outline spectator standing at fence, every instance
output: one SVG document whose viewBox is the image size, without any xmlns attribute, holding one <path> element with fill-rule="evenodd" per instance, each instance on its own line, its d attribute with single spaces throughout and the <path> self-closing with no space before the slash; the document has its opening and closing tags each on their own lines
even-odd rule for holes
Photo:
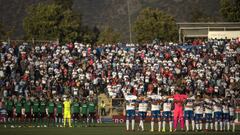
<svg viewBox="0 0 240 135">
<path fill-rule="evenodd" d="M 101 113 L 100 111 L 101 116 L 105 116 L 106 114 L 106 107 L 105 109 L 106 105 L 104 101 L 102 101 L 100 105 L 100 109 Z"/>
</svg>

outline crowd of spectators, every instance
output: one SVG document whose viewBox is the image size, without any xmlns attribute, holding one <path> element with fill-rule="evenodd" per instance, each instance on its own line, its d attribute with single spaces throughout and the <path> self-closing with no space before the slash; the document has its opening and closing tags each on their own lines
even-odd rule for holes
<svg viewBox="0 0 240 135">
<path fill-rule="evenodd" d="M 177 89 L 187 92 L 189 91 L 201 93 L 217 94 L 222 97 L 228 94 L 234 95 L 238 98 L 240 85 L 240 41 L 238 39 L 230 41 L 222 40 L 211 40 L 199 43 L 189 44 L 162 43 L 156 44 L 146 44 L 142 45 L 136 44 L 129 46 L 128 44 L 100 45 L 92 46 L 79 43 L 61 45 L 54 43 L 49 43 L 38 45 L 29 45 L 25 44 L 19 45 L 11 45 L 3 42 L 0 48 L 0 89 L 2 97 L 15 96 L 43 97 L 71 95 L 74 97 L 80 97 L 95 96 L 101 92 L 105 93 L 112 98 L 123 98 L 123 93 L 129 93 L 137 95 L 142 94 L 150 94 L 153 92 L 160 94 L 165 93 L 169 94 Z"/>
</svg>

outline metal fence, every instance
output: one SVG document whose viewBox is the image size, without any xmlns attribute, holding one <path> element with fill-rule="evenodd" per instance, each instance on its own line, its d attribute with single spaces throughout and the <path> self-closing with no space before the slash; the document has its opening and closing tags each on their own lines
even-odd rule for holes
<svg viewBox="0 0 240 135">
<path fill-rule="evenodd" d="M 59 42 L 58 38 L 57 40 L 33 40 L 35 39 L 29 40 L 24 40 L 10 39 L 6 40 L 0 39 L 0 43 L 5 42 L 12 45 L 19 45 L 25 43 L 29 44 L 30 45 L 35 45 L 49 43 L 59 43 Z"/>
</svg>

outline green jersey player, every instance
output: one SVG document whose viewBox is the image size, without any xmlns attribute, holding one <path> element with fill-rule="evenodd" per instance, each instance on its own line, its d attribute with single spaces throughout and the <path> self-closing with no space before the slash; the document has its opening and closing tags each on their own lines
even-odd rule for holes
<svg viewBox="0 0 240 135">
<path fill-rule="evenodd" d="M 80 117 L 79 118 L 80 112 L 80 105 L 77 98 L 76 98 L 74 102 L 72 103 L 72 107 L 73 117 L 74 127 L 76 127 L 76 122 L 78 122 Z"/>
<path fill-rule="evenodd" d="M 31 109 L 32 103 L 29 98 L 27 98 L 25 103 L 24 104 L 25 114 L 25 118 L 24 123 L 25 121 L 25 127 L 28 121 L 29 124 L 31 121 Z"/>
<path fill-rule="evenodd" d="M 93 124 L 95 119 L 96 110 L 96 106 L 93 100 L 93 98 L 90 98 L 90 100 L 88 104 L 89 120 L 91 120 L 92 125 Z"/>
<path fill-rule="evenodd" d="M 81 113 L 82 119 L 85 124 L 87 124 L 87 122 L 88 116 L 87 118 L 88 114 L 88 104 L 87 104 L 85 99 L 84 99 L 81 105 Z"/>
<path fill-rule="evenodd" d="M 10 98 L 6 99 L 5 103 L 7 114 L 7 124 L 12 124 L 13 120 L 13 113 L 14 107 L 14 103 L 12 99 L 12 97 L 8 97 Z M 10 126 L 13 127 L 13 125 Z"/>
<path fill-rule="evenodd" d="M 46 115 L 46 103 L 45 99 L 42 99 L 40 103 L 40 108 L 39 106 L 40 110 L 40 123 L 41 127 L 46 127 L 45 123 L 46 125 L 46 119 L 45 121 Z"/>
<path fill-rule="evenodd" d="M 15 105 L 16 111 L 16 115 L 17 123 L 18 127 L 21 127 L 21 123 L 22 109 L 22 105 L 21 98 L 20 98 L 16 101 Z"/>
<path fill-rule="evenodd" d="M 55 104 L 53 100 L 54 99 L 50 99 L 50 101 L 48 103 L 48 127 L 51 121 L 52 121 L 53 128 L 55 125 L 55 118 L 54 114 Z"/>
<path fill-rule="evenodd" d="M 32 114 L 32 118 L 34 118 L 35 125 L 36 127 L 39 126 L 39 122 L 38 124 L 40 116 L 40 114 L 39 110 L 40 112 L 39 107 L 39 99 L 35 99 L 33 103 L 33 108 L 32 106 L 33 113 Z"/>
<path fill-rule="evenodd" d="M 62 126 L 63 112 L 63 105 L 61 101 L 62 100 L 57 99 L 57 106 L 56 104 L 57 110 L 57 127 L 61 127 Z"/>
</svg>

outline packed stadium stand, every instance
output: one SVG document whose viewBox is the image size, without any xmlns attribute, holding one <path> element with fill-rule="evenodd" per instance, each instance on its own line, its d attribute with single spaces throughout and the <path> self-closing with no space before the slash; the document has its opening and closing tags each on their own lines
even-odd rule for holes
<svg viewBox="0 0 240 135">
<path fill-rule="evenodd" d="M 0 51 L 1 60 L 0 63 L 0 91 L 2 95 L 1 102 L 3 107 L 10 98 L 16 105 L 20 100 L 25 103 L 28 98 L 32 102 L 36 100 L 49 102 L 50 101 L 56 102 L 69 96 L 73 100 L 77 99 L 79 102 L 90 99 L 97 100 L 98 95 L 103 94 L 107 95 L 107 97 L 102 96 L 101 102 L 104 98 L 105 103 L 110 103 L 109 99 L 116 99 L 123 98 L 129 94 L 138 96 L 155 94 L 163 96 L 171 95 L 176 91 L 183 93 L 197 95 L 209 95 L 221 99 L 227 97 L 234 99 L 239 98 L 240 78 L 240 54 L 240 39 L 228 40 L 211 40 L 207 41 L 199 41 L 192 43 L 186 43 L 182 44 L 172 43 L 146 44 L 142 45 L 137 44 L 129 46 L 125 44 L 103 45 L 92 46 L 79 43 L 69 43 L 64 45 L 60 45 L 55 43 L 49 43 L 38 45 L 28 45 L 24 44 L 18 45 L 14 45 L 6 43 L 2 43 Z"/>
</svg>

